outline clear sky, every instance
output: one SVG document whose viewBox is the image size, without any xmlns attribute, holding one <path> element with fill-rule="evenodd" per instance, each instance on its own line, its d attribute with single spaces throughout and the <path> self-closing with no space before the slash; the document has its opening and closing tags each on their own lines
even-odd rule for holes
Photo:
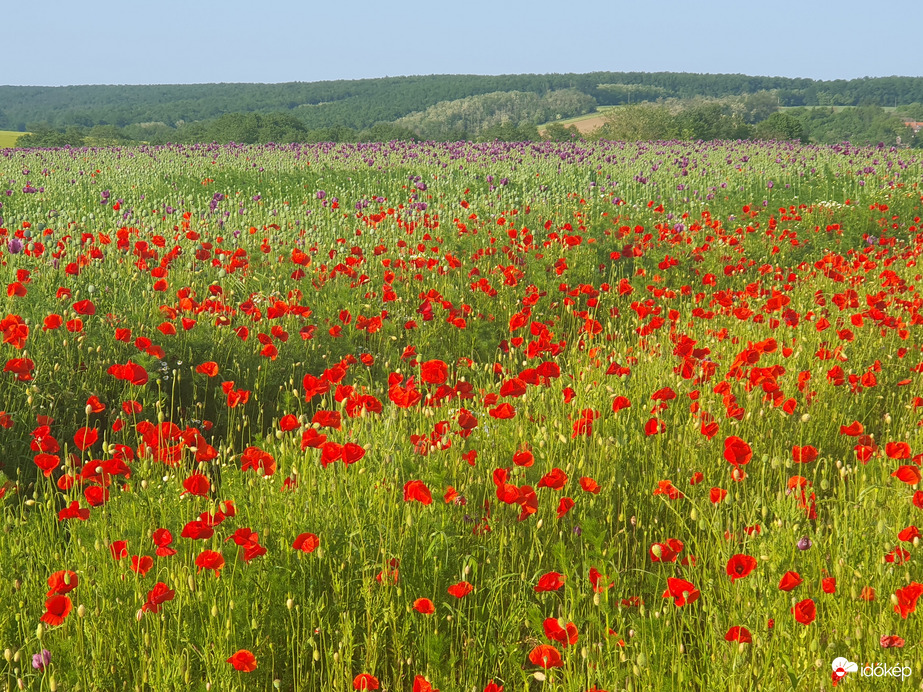
<svg viewBox="0 0 923 692">
<path fill-rule="evenodd" d="M 0 85 L 139 84 L 308 81 L 408 75 L 463 73 L 470 74 L 556 73 L 602 71 L 661 71 L 725 73 L 829 79 L 895 75 L 923 76 L 923 3 L 917 0 L 869 3 L 856 0 L 717 0 L 709 2 L 698 0 L 557 0 L 473 0 L 387 3 L 380 0 L 225 0 L 219 3 L 208 0 L 49 0 L 45 2 L 8 2 L 2 11 Z"/>
</svg>

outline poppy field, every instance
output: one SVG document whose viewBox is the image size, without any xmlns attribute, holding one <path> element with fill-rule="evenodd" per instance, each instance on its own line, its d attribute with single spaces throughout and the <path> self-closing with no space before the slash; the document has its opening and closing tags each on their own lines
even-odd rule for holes
<svg viewBox="0 0 923 692">
<path fill-rule="evenodd" d="M 0 376 L 0 690 L 461 690 L 474 692 L 793 689 L 920 686 L 923 669 L 920 550 L 923 395 L 923 160 L 911 150 L 760 143 L 398 143 L 382 144 L 155 147 L 0 151 L 0 274 L 7 293 L 0 319 Z M 900 678 L 865 678 L 840 660 L 903 672 Z"/>
</svg>

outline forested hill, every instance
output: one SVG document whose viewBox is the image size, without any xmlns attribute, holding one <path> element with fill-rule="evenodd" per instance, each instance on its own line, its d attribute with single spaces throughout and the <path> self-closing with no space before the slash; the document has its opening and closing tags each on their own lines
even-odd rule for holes
<svg viewBox="0 0 923 692">
<path fill-rule="evenodd" d="M 438 75 L 303 83 L 36 87 L 0 86 L 0 129 L 25 131 L 32 123 L 44 123 L 54 128 L 106 126 L 121 127 L 139 123 L 162 123 L 168 126 L 207 120 L 229 113 L 290 113 L 308 129 L 343 126 L 358 130 L 420 112 L 441 103 L 497 92 L 519 92 L 543 95 L 556 90 L 574 90 L 594 99 L 597 105 L 615 105 L 666 98 L 721 97 L 770 91 L 777 95 L 779 106 L 864 105 L 890 106 L 923 102 L 923 77 L 895 77 L 824 81 L 796 78 L 677 73 L 598 72 L 582 74 L 478 76 L 474 75 Z"/>
</svg>

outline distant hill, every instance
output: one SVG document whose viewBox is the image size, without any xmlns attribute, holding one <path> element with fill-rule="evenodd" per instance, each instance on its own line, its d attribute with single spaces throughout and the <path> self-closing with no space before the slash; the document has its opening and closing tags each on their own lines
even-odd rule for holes
<svg viewBox="0 0 923 692">
<path fill-rule="evenodd" d="M 574 89 L 600 105 L 619 105 L 666 98 L 723 97 L 772 91 L 781 106 L 893 105 L 923 103 L 923 77 L 894 77 L 825 81 L 797 78 L 687 73 L 595 72 L 582 74 L 513 75 L 491 76 L 463 75 L 439 75 L 279 84 L 130 85 L 47 87 L 0 86 L 0 128 L 23 131 L 34 123 L 44 123 L 60 131 L 68 127 L 116 126 L 159 123 L 169 127 L 214 119 L 229 113 L 287 113 L 296 117 L 307 130 L 345 126 L 358 131 L 380 123 L 389 123 L 443 103 L 496 92 L 522 92 L 541 96 L 554 91 Z"/>
</svg>

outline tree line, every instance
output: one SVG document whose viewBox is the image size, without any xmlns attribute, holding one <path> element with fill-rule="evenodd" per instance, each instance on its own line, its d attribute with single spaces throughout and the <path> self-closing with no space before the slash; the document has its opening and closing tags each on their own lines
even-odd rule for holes
<svg viewBox="0 0 923 692">
<path fill-rule="evenodd" d="M 560 90 L 574 90 L 594 100 L 597 105 L 626 105 L 660 99 L 721 98 L 772 91 L 781 107 L 848 106 L 873 105 L 888 107 L 923 102 L 923 77 L 890 77 L 824 81 L 811 79 L 719 74 L 620 72 L 597 72 L 582 74 L 508 75 L 497 76 L 438 75 L 274 84 L 127 85 L 97 85 L 54 87 L 0 86 L 0 129 L 26 131 L 28 124 L 42 122 L 61 132 L 74 125 L 87 129 L 104 124 L 120 128 L 147 123 L 161 123 L 173 129 L 188 123 L 212 120 L 229 113 L 291 113 L 309 130 L 345 126 L 358 132 L 382 122 L 391 122 L 438 104 L 496 92 L 521 92 L 541 95 Z"/>
</svg>

